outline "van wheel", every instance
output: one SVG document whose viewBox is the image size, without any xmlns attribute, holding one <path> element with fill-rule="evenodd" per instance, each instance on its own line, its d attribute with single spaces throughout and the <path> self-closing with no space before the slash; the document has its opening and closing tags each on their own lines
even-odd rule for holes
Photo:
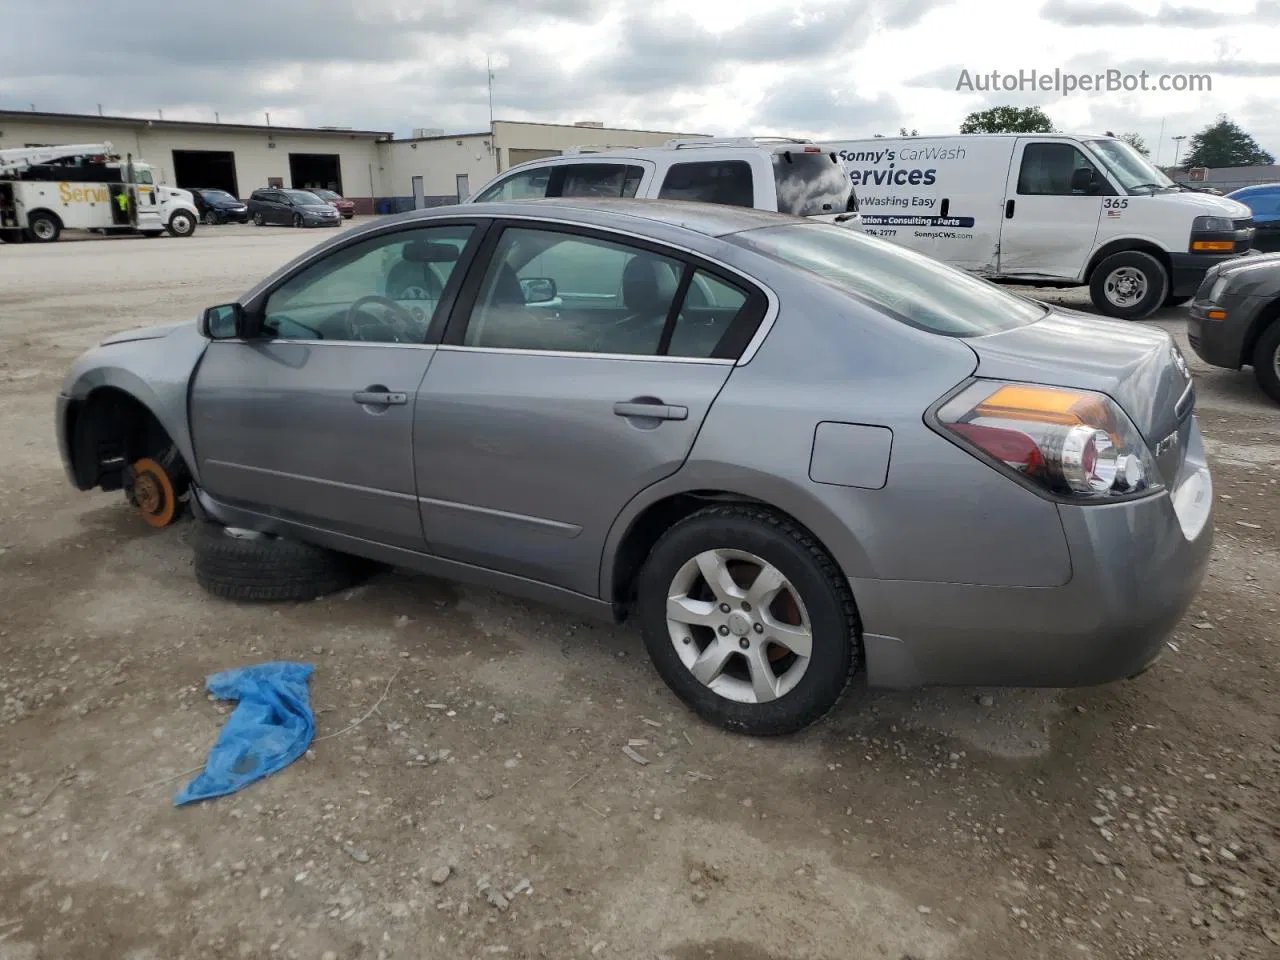
<svg viewBox="0 0 1280 960">
<path fill-rule="evenodd" d="M 1120 319 L 1137 320 L 1149 316 L 1164 303 L 1169 287 L 1169 276 L 1163 264 L 1151 254 L 1129 249 L 1107 257 L 1095 269 L 1090 284 L 1091 299 L 1096 308 L 1104 315 Z"/>
<path fill-rule="evenodd" d="M 189 237 L 195 232 L 196 220 L 188 213 L 184 211 L 177 211 L 171 217 L 166 228 L 171 235 L 177 237 Z"/>
<path fill-rule="evenodd" d="M 725 729 L 754 736 L 777 736 L 799 731 L 825 716 L 839 700 L 862 662 L 858 619 L 848 581 L 811 533 L 786 518 L 765 509 L 739 505 L 710 507 L 679 522 L 663 535 L 649 555 L 639 576 L 637 611 L 646 647 L 656 670 L 678 697 L 705 719 Z"/>
<path fill-rule="evenodd" d="M 1261 335 L 1255 347 L 1252 362 L 1256 379 L 1262 390 L 1276 403 L 1280 403 L 1280 319 L 1271 322 Z"/>
<path fill-rule="evenodd" d="M 52 214 L 44 212 L 36 212 L 29 217 L 28 235 L 36 242 L 56 242 L 59 238 L 62 226 L 57 217 Z"/>
</svg>

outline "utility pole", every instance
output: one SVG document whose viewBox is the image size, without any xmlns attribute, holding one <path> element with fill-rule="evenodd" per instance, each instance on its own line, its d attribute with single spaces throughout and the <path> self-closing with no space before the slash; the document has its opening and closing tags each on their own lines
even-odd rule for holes
<svg viewBox="0 0 1280 960">
<path fill-rule="evenodd" d="M 1165 123 L 1165 118 L 1162 117 L 1159 133 L 1157 137 L 1157 150 L 1155 160 L 1156 167 L 1159 167 L 1159 162 L 1161 154 L 1163 143 Z"/>
<path fill-rule="evenodd" d="M 1186 135 L 1179 135 L 1171 138 L 1175 143 L 1175 152 L 1174 164 L 1175 168 L 1178 164 L 1181 142 L 1186 139 Z"/>
</svg>

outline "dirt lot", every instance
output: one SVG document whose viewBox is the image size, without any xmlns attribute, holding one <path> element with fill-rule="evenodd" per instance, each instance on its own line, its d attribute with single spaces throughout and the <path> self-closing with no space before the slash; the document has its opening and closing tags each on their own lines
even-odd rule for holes
<svg viewBox="0 0 1280 960">
<path fill-rule="evenodd" d="M 199 307 L 235 297 L 253 281 L 328 233 L 222 226 L 183 240 L 124 239 L 0 247 L 0 629 L 0 959 L 93 958 L 662 958 L 669 960 L 961 960 L 965 958 L 1239 958 L 1280 956 L 1280 707 L 1278 667 L 1280 411 L 1259 395 L 1250 374 L 1207 369 L 1190 357 L 1200 388 L 1200 416 L 1214 456 L 1218 536 L 1208 583 L 1163 660 L 1138 680 L 1089 691 L 942 690 L 912 695 L 853 694 L 831 720 L 789 741 L 758 742 L 711 730 L 682 709 L 649 668 L 633 629 L 610 629 L 486 592 L 392 573 L 352 592 L 298 607 L 240 608 L 204 596 L 190 575 L 189 522 L 155 533 L 133 515 L 119 494 L 77 494 L 62 475 L 52 430 L 53 397 L 73 356 L 113 331 L 191 316 Z M 176 810 L 171 799 L 212 743 L 229 709 L 205 697 L 206 675 L 269 658 L 311 661 L 320 739 L 303 761 L 233 797 Z M 642 767 L 620 752 L 634 737 L 651 763 Z"/>
</svg>

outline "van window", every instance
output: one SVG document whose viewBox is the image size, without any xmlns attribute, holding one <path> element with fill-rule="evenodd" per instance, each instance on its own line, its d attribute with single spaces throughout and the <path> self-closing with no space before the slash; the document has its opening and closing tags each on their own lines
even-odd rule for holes
<svg viewBox="0 0 1280 960">
<path fill-rule="evenodd" d="M 1073 192 L 1071 185 L 1072 175 L 1076 169 L 1092 169 L 1100 182 L 1104 179 L 1096 166 L 1073 144 L 1045 142 L 1028 144 L 1023 153 L 1017 187 L 1018 195 L 1060 196 L 1083 195 Z"/>
<path fill-rule="evenodd" d="M 668 169 L 658 199 L 697 201 L 754 208 L 754 186 L 750 164 L 743 160 L 675 163 Z"/>
<path fill-rule="evenodd" d="M 488 188 L 474 199 L 478 202 L 515 201 L 544 198 L 547 194 L 547 188 L 553 169 L 549 167 L 541 167 L 520 172 L 498 182 Z"/>
<path fill-rule="evenodd" d="M 1005 292 L 995 285 L 923 254 L 839 226 L 812 222 L 752 229 L 729 235 L 723 239 L 810 273 L 815 281 L 833 286 L 911 326 L 944 336 L 963 337 L 982 336 L 1034 323 L 1047 315 L 1047 309 L 1031 300 Z"/>
<path fill-rule="evenodd" d="M 645 171 L 639 166 L 619 164 L 592 163 L 588 164 L 569 164 L 562 167 L 563 180 L 557 195 L 561 197 L 583 197 L 634 198 Z"/>
<path fill-rule="evenodd" d="M 827 153 L 811 153 L 792 151 L 786 151 L 773 154 L 773 167 L 778 199 L 778 212 L 802 216 L 840 213 L 857 209 L 851 178 L 840 164 Z"/>
</svg>

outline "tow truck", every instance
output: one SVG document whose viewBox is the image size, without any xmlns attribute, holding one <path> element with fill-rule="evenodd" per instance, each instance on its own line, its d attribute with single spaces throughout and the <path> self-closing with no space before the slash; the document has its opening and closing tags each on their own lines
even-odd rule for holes
<svg viewBox="0 0 1280 960">
<path fill-rule="evenodd" d="M 191 192 L 156 183 L 152 166 L 127 154 L 122 158 L 109 141 L 103 142 L 0 150 L 0 242 L 55 242 L 65 229 L 158 236 L 166 232 L 177 238 L 193 235 L 199 215 Z"/>
</svg>

